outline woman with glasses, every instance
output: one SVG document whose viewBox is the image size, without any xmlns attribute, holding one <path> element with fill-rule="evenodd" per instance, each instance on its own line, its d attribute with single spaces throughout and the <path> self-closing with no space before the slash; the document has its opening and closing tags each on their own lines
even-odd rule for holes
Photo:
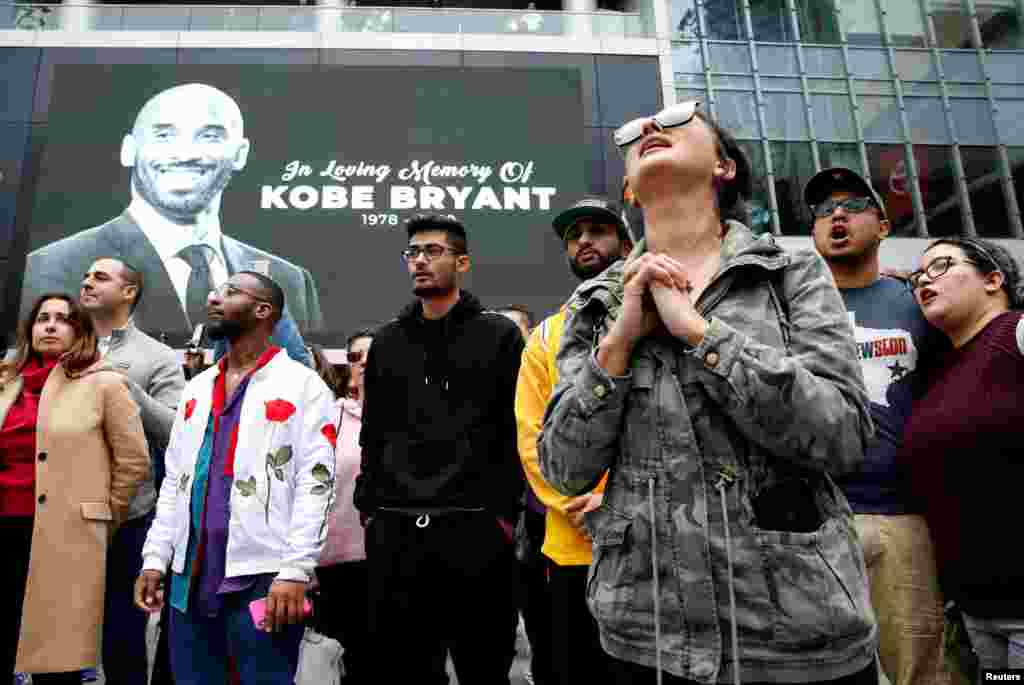
<svg viewBox="0 0 1024 685">
<path fill-rule="evenodd" d="M 1024 560 L 1016 534 L 1020 514 L 1021 486 L 1024 482 L 1024 449 L 1021 437 L 1024 424 L 1024 325 L 1020 309 L 1024 303 L 1020 267 L 1001 245 L 973 238 L 944 238 L 933 242 L 921 257 L 920 269 L 910 275 L 909 282 L 926 319 L 949 338 L 953 349 L 931 375 L 925 395 L 915 403 L 906 431 L 901 456 L 911 477 L 913 492 L 919 497 L 934 540 L 940 581 L 946 596 L 960 607 L 972 644 L 983 668 L 1024 668 Z"/>
<path fill-rule="evenodd" d="M 37 300 L 20 326 L 13 358 L 0 365 L 0 545 L 6 556 L 0 575 L 4 582 L 0 598 L 0 680 L 11 683 L 17 654 L 17 671 L 31 674 L 36 685 L 79 685 L 81 669 L 96 667 L 103 614 L 107 547 L 116 526 L 127 513 L 128 503 L 150 468 L 149 452 L 138 409 L 127 388 L 124 377 L 102 367 L 92 322 L 70 295 L 46 293 Z"/>
<path fill-rule="evenodd" d="M 336 500 L 328 521 L 327 536 L 317 572 L 320 587 L 322 624 L 327 634 L 339 640 L 344 648 L 345 683 L 355 685 L 374 682 L 375 667 L 372 661 L 372 647 L 368 642 L 369 609 L 364 531 L 359 514 L 353 503 L 355 480 L 359 473 L 362 454 L 359 444 L 359 436 L 362 425 L 363 383 L 366 360 L 374 337 L 371 329 L 362 329 L 348 338 L 346 345 L 349 371 L 347 384 L 337 402 L 338 406 L 335 484 Z"/>
<path fill-rule="evenodd" d="M 629 257 L 580 287 L 571 299 L 558 365 L 561 379 L 549 405 L 539 448 L 544 477 L 568 496 L 586 492 L 608 472 L 604 506 L 587 516 L 594 552 L 587 597 L 605 648 L 615 660 L 609 683 L 824 683 L 878 685 L 874 658 L 877 636 L 851 510 L 831 476 L 858 467 L 872 429 L 866 394 L 846 310 L 824 262 L 813 251 L 786 252 L 769 237 L 756 238 L 743 223 L 751 190 L 751 167 L 738 142 L 690 101 L 624 125 L 613 135 L 624 156 L 628 186 L 644 215 L 645 237 Z"/>
</svg>

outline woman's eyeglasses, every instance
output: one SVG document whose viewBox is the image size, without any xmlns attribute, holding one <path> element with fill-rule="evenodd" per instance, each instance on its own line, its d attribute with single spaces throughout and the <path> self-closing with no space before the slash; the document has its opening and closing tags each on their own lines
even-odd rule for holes
<svg viewBox="0 0 1024 685">
<path fill-rule="evenodd" d="M 613 134 L 613 140 L 618 147 L 625 148 L 643 136 L 644 126 L 648 120 L 652 120 L 655 126 L 655 130 L 662 130 L 687 124 L 694 118 L 697 108 L 700 104 L 700 100 L 690 100 L 666 108 L 651 117 L 642 117 L 628 122 L 617 129 Z"/>
<path fill-rule="evenodd" d="M 925 269 L 912 272 L 907 279 L 909 288 L 914 291 L 921 287 L 921 278 L 926 275 L 929 280 L 933 282 L 948 272 L 955 264 L 962 263 L 977 264 L 969 259 L 958 260 L 950 256 L 942 256 L 936 258 L 929 263 Z"/>
</svg>

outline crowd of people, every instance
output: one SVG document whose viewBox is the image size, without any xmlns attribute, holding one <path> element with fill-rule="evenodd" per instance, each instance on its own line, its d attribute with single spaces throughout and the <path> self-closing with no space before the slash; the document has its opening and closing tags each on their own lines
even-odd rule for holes
<svg viewBox="0 0 1024 685">
<path fill-rule="evenodd" d="M 49 292 L 37 297 L 0 369 L 0 544 L 13 553 L 0 600 L 0 674 L 30 674 L 34 683 L 79 683 L 99 662 L 110 685 L 289 684 L 295 679 L 305 625 L 337 639 L 344 648 L 344 683 L 448 682 L 448 660 L 463 685 L 508 683 L 521 614 L 531 646 L 530 678 L 537 685 L 677 683 L 802 683 L 936 685 L 970 682 L 980 668 L 1024 668 L 1024 562 L 1001 526 L 1014 519 L 1016 485 L 1024 467 L 1015 431 L 1024 417 L 1024 285 L 1018 263 L 1003 246 L 974 238 L 938 238 L 925 250 L 912 274 L 889 274 L 880 265 L 879 249 L 889 230 L 885 205 L 866 179 L 848 168 L 824 169 L 808 182 L 803 197 L 813 217 L 813 250 L 788 251 L 745 226 L 753 178 L 750 164 L 734 137 L 691 101 L 624 124 L 613 136 L 625 159 L 624 200 L 643 213 L 644 238 L 633 236 L 620 202 L 589 195 L 555 217 L 552 226 L 579 286 L 542 322 L 520 305 L 481 302 L 461 285 L 472 265 L 468 227 L 449 217 L 422 214 L 409 221 L 403 257 L 415 297 L 392 321 L 351 334 L 340 372 L 317 345 L 305 346 L 279 284 L 264 273 L 243 270 L 225 277 L 206 297 L 206 334 L 214 344 L 212 367 L 193 345 L 182 368 L 174 352 L 133 324 L 146 305 L 143 273 L 117 255 L 93 261 L 77 293 Z M 145 634 L 151 615 L 162 626 L 154 660 L 147 659 Z"/>
</svg>

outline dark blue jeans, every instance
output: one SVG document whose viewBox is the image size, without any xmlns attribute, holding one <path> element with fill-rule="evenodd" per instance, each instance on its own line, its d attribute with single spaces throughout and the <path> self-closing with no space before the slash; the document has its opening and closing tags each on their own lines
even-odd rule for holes
<svg viewBox="0 0 1024 685">
<path fill-rule="evenodd" d="M 222 609 L 216 617 L 201 617 L 191 611 L 183 613 L 172 607 L 170 611 L 170 646 L 172 670 L 176 685 L 216 685 L 228 682 L 227 667 L 229 654 L 235 658 L 242 685 L 292 685 L 298 667 L 299 653 L 304 631 L 304 624 L 295 624 L 280 632 L 269 634 L 255 627 L 249 609 L 249 602 L 266 597 L 273 578 L 267 575 L 246 590 L 225 595 Z"/>
<path fill-rule="evenodd" d="M 142 565 L 142 549 L 153 517 L 152 513 L 126 522 L 118 528 L 108 548 L 106 571 L 106 583 L 102 663 L 107 685 L 147 685 L 147 656 L 145 639 L 148 615 L 134 605 L 134 584 Z"/>
</svg>

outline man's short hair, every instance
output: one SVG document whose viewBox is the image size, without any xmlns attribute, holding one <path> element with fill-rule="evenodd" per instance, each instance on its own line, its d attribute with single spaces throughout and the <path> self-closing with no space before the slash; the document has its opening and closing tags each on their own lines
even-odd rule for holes
<svg viewBox="0 0 1024 685">
<path fill-rule="evenodd" d="M 462 223 L 452 217 L 435 214 L 419 214 L 408 220 L 406 226 L 408 239 L 412 239 L 416 234 L 433 231 L 444 231 L 451 248 L 459 254 L 468 254 L 468 239 L 465 227 Z"/>
<path fill-rule="evenodd" d="M 120 258 L 111 257 L 112 260 L 117 261 L 122 265 L 122 279 L 129 284 L 136 286 L 136 294 L 129 312 L 134 313 L 142 299 L 144 287 L 144 277 L 143 272 L 134 266 Z"/>
<path fill-rule="evenodd" d="M 509 304 L 497 308 L 496 311 L 500 313 L 514 312 L 524 316 L 527 322 L 528 328 L 532 329 L 535 324 L 535 319 L 533 314 L 529 308 L 524 305 L 518 304 Z"/>
<path fill-rule="evenodd" d="M 259 281 L 265 290 L 268 296 L 267 298 L 274 309 L 273 323 L 277 323 L 282 318 L 285 305 L 285 295 L 283 290 L 274 280 L 267 276 L 258 272 L 252 271 L 240 271 L 239 274 L 244 274 L 252 277 Z"/>
</svg>

